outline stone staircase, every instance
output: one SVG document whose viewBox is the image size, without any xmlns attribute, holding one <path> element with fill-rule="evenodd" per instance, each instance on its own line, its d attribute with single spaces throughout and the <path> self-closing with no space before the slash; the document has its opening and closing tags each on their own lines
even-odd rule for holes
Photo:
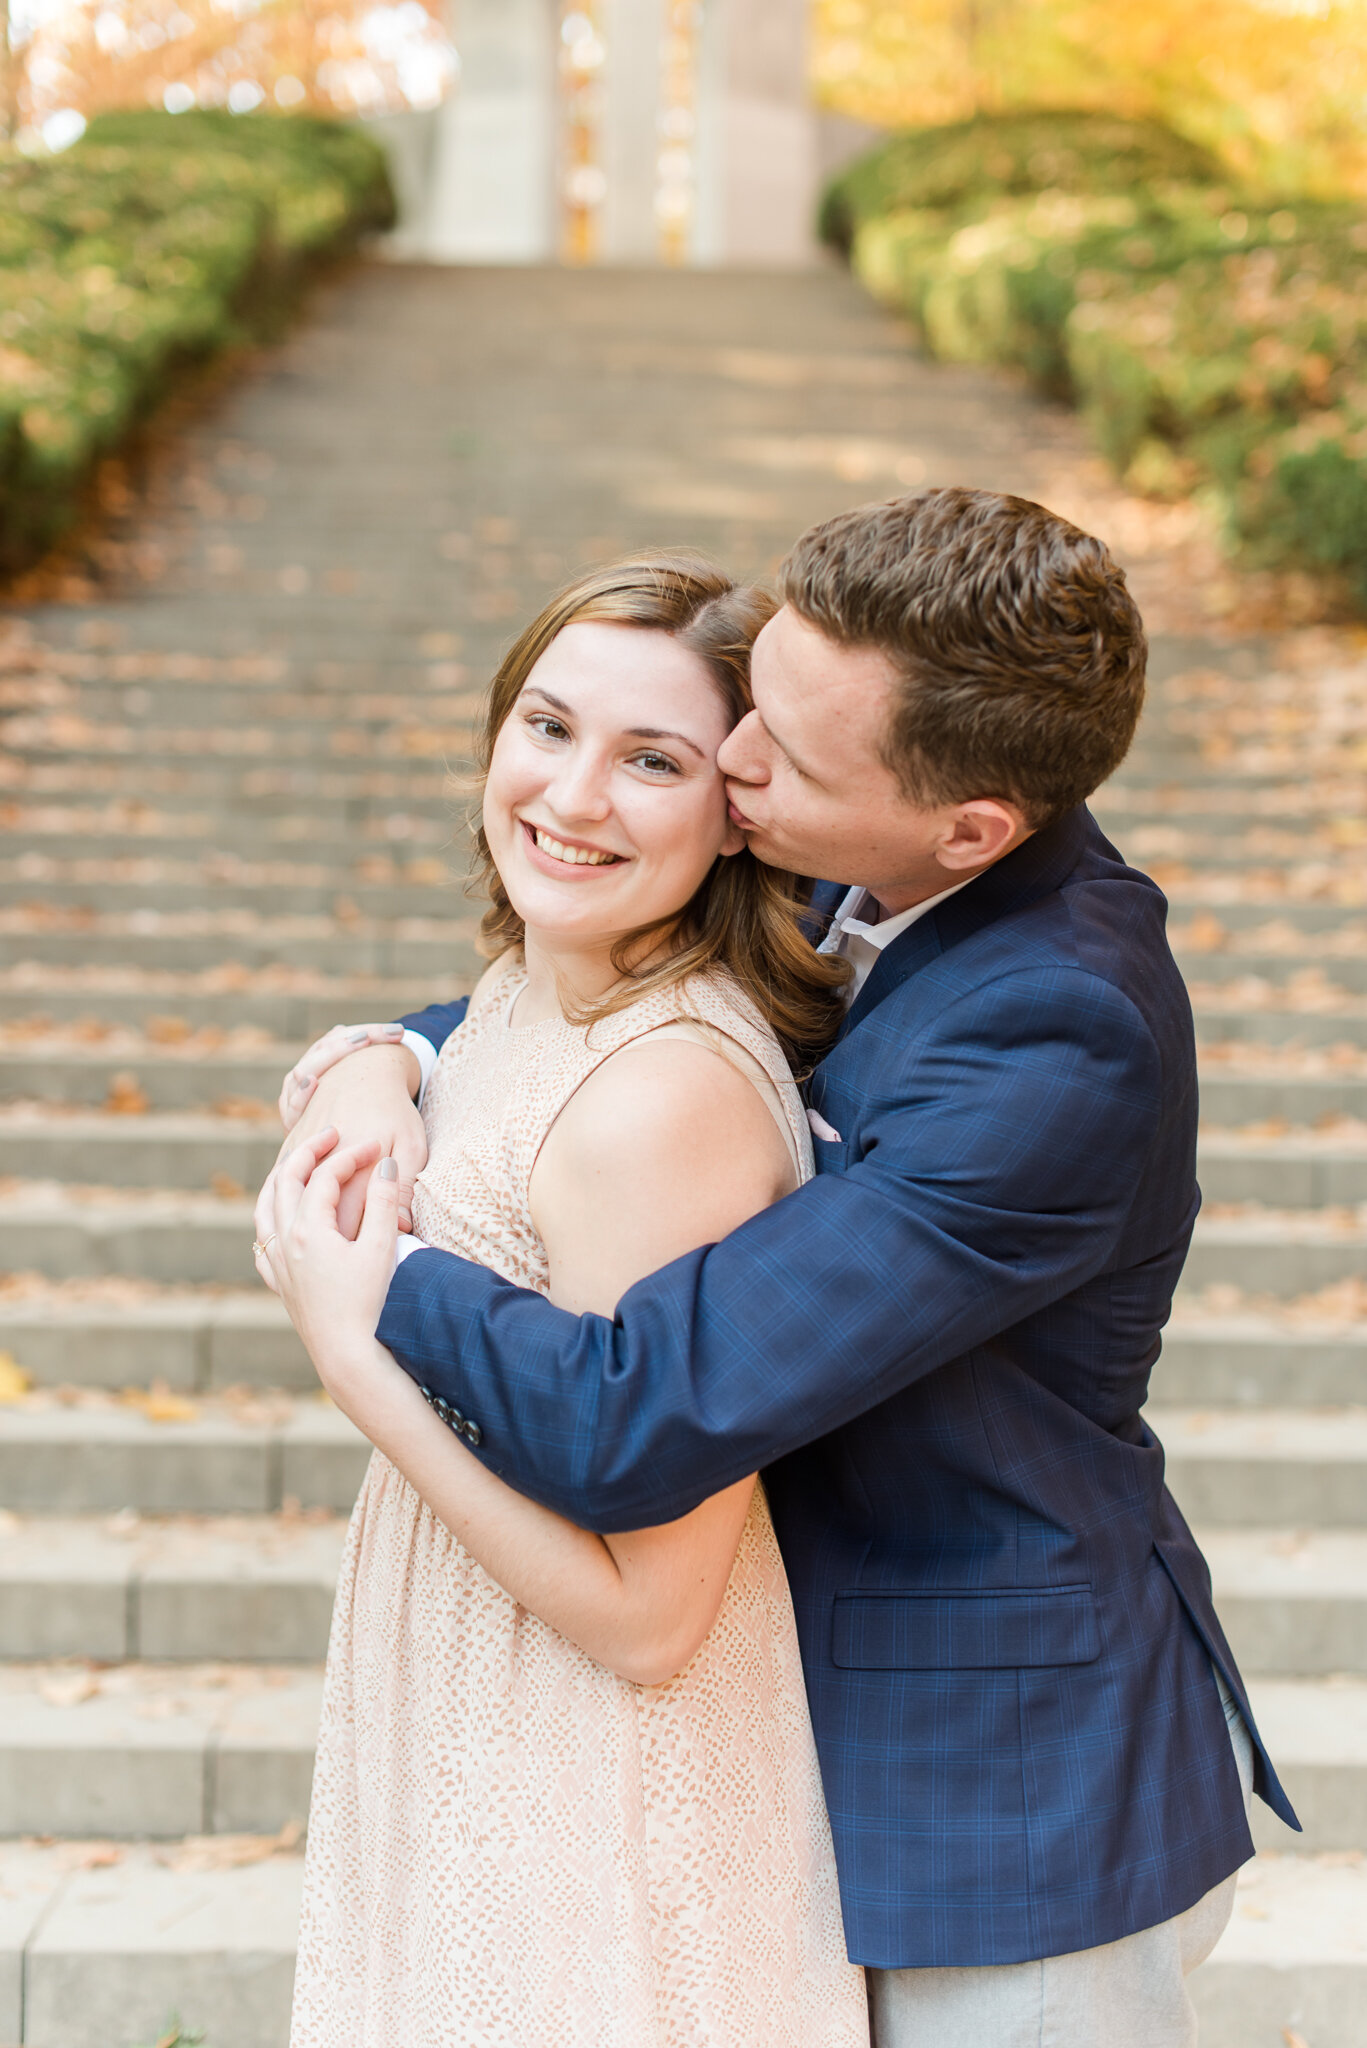
<svg viewBox="0 0 1367 2048">
<path fill-rule="evenodd" d="M 475 964 L 447 771 L 463 760 L 478 689 L 512 618 L 530 610 L 568 558 L 678 532 L 753 571 L 801 524 L 879 489 L 830 460 L 771 504 L 765 479 L 709 454 L 692 482 L 672 435 L 715 451 L 739 430 L 924 447 L 931 481 L 966 476 L 1044 495 L 1038 446 L 1073 430 L 1009 393 L 915 363 L 888 322 L 837 279 L 629 278 L 391 271 L 354 279 L 219 417 L 202 422 L 142 519 L 169 567 L 157 586 L 12 614 L 0 663 L 0 1656 L 0 2045 L 130 2048 L 204 2030 L 208 2048 L 284 2048 L 314 1730 L 336 1562 L 366 1448 L 317 1393 L 307 1360 L 250 1266 L 251 1197 L 278 1143 L 270 1102 L 299 1045 L 336 1018 L 385 1017 L 467 986 Z M 1311 735 L 1289 753 L 1222 743 L 1278 698 L 1276 648 L 1225 637 L 1156 643 L 1157 684 L 1142 746 L 1096 807 L 1109 831 L 1164 881 L 1203 1039 L 1203 1216 L 1152 1395 L 1175 1491 L 1206 1544 L 1224 1617 L 1307 1833 L 1297 1839 L 1257 1808 L 1258 1843 L 1228 1935 L 1195 1982 L 1207 2048 L 1362 2048 L 1367 1979 L 1367 896 L 1361 776 L 1329 787 Z M 495 425 L 453 484 L 448 422 L 474 419 L 473 384 Z"/>
</svg>

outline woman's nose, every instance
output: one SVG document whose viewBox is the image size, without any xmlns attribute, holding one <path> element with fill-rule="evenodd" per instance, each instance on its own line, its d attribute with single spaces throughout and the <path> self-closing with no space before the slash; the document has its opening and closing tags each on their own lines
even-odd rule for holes
<svg viewBox="0 0 1367 2048">
<path fill-rule="evenodd" d="M 722 744 L 717 755 L 718 766 L 725 778 L 757 784 L 768 779 L 762 742 L 763 730 L 758 712 L 751 711 L 733 729 Z"/>
<path fill-rule="evenodd" d="M 601 820 L 610 814 L 611 802 L 606 768 L 585 751 L 576 750 L 562 760 L 553 779 L 547 788 L 547 798 L 557 816 L 567 823 L 573 820 Z"/>
</svg>

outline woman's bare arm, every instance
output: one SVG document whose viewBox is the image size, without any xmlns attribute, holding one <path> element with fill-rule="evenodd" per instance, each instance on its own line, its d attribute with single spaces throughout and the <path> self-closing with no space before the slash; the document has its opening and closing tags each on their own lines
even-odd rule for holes
<svg viewBox="0 0 1367 2048">
<path fill-rule="evenodd" d="M 381 1346 L 335 1340 L 339 1317 L 327 1313 L 322 1289 L 316 1311 L 295 1317 L 331 1394 L 498 1583 L 517 1600 L 605 1665 L 637 1683 L 660 1683 L 684 1666 L 707 1634 L 720 1606 L 753 1489 L 753 1478 L 740 1482 L 670 1525 L 603 1539 L 514 1492 L 463 1449 Z M 792 1187 L 795 1173 L 776 1123 L 753 1085 L 720 1056 L 691 1041 L 647 1039 L 612 1058 L 581 1088 L 556 1123 L 533 1172 L 533 1214 L 551 1260 L 551 1297 L 560 1307 L 611 1314 L 622 1293 L 647 1272 L 729 1231 Z"/>
</svg>

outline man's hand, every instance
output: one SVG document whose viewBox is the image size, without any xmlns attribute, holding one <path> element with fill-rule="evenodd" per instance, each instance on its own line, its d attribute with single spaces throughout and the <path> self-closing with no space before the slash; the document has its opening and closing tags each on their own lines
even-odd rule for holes
<svg viewBox="0 0 1367 2048">
<path fill-rule="evenodd" d="M 413 1098 L 420 1081 L 418 1061 L 404 1045 L 370 1045 L 339 1061 L 322 1074 L 309 1093 L 307 1106 L 288 1132 L 267 1186 L 273 1182 L 280 1164 L 301 1141 L 332 1125 L 338 1129 L 342 1147 L 375 1143 L 379 1156 L 393 1156 L 398 1168 L 398 1206 L 400 1229 L 411 1230 L 412 1183 L 428 1158 L 425 1129 Z M 363 1214 L 370 1172 L 363 1169 L 343 1184 L 337 1212 L 337 1227 L 347 1239 L 354 1239 Z"/>
<path fill-rule="evenodd" d="M 337 1025 L 313 1042 L 283 1079 L 278 1104 L 282 1125 L 287 1132 L 292 1130 L 309 1105 L 311 1094 L 321 1076 L 367 1045 L 396 1044 L 402 1042 L 403 1026 L 397 1022 L 351 1025 Z"/>
</svg>

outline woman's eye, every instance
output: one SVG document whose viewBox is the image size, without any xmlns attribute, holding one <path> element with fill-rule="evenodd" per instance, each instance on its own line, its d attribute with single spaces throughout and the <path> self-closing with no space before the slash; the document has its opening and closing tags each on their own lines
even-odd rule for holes
<svg viewBox="0 0 1367 2048">
<path fill-rule="evenodd" d="M 645 768 L 650 772 L 655 773 L 673 774 L 678 772 L 677 763 L 670 758 L 661 754 L 650 752 L 633 757 L 636 764 Z"/>
<path fill-rule="evenodd" d="M 528 723 L 532 729 L 542 736 L 553 740 L 569 737 L 568 730 L 561 721 L 547 714 L 536 714 L 529 718 Z"/>
</svg>

